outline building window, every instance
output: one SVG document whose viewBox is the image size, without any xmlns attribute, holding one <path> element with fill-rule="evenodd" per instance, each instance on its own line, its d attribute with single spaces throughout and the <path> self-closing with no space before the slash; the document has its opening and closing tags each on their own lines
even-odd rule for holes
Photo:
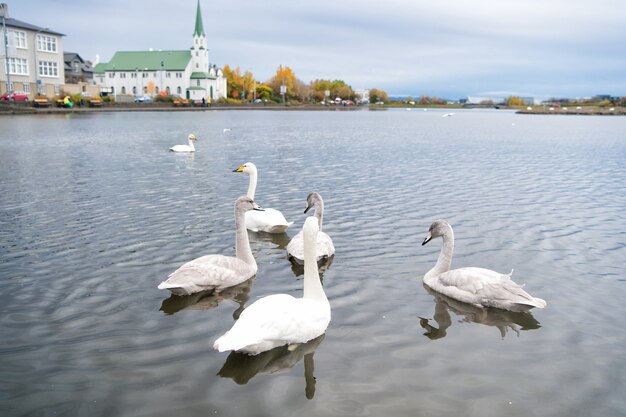
<svg viewBox="0 0 626 417">
<path fill-rule="evenodd" d="M 195 65 L 196 69 L 199 68 L 199 64 L 197 62 Z"/>
<path fill-rule="evenodd" d="M 9 45 L 13 45 L 17 48 L 25 49 L 27 48 L 26 43 L 26 33 L 21 31 L 13 30 L 8 30 L 9 38 Z M 13 43 L 11 43 L 11 38 L 13 39 Z"/>
<path fill-rule="evenodd" d="M 135 86 L 132 88 L 132 92 L 134 96 L 135 95 L 137 94 L 137 88 Z"/>
<path fill-rule="evenodd" d="M 41 34 L 37 34 L 37 48 L 39 51 L 50 52 L 57 52 L 57 46 L 56 37 Z"/>
<path fill-rule="evenodd" d="M 177 86 L 177 94 L 181 94 L 182 92 L 180 85 L 178 88 Z"/>
<path fill-rule="evenodd" d="M 166 72 L 166 78 L 171 78 L 171 73 L 170 72 Z"/>
<path fill-rule="evenodd" d="M 109 72 L 109 78 L 115 78 L 115 73 L 113 72 Z"/>
<path fill-rule="evenodd" d="M 55 84 L 54 87 L 54 95 L 60 95 L 60 86 L 59 84 Z"/>
<path fill-rule="evenodd" d="M 197 82 L 197 86 L 200 86 L 200 81 L 198 78 Z"/>
<path fill-rule="evenodd" d="M 182 74 L 181 72 L 177 72 L 176 74 L 176 78 L 182 78 Z"/>
<path fill-rule="evenodd" d="M 143 93 L 146 94 L 147 94 L 148 90 L 147 86 L 144 86 L 143 89 Z"/>
<path fill-rule="evenodd" d="M 28 75 L 28 67 L 26 59 L 18 58 L 8 58 L 9 73 L 19 75 Z"/>
<path fill-rule="evenodd" d="M 166 88 L 167 95 L 170 95 L 170 88 L 168 85 Z"/>
<path fill-rule="evenodd" d="M 155 71 L 153 74 L 154 79 L 155 78 L 157 77 L 157 73 Z"/>
<path fill-rule="evenodd" d="M 158 96 L 159 92 L 159 88 L 158 85 L 155 89 L 155 92 Z"/>
<path fill-rule="evenodd" d="M 131 73 L 131 78 L 137 78 L 137 73 L 135 72 L 133 73 Z"/>
<path fill-rule="evenodd" d="M 39 76 L 50 77 L 58 77 L 58 65 L 56 62 L 46 61 L 39 61 L 39 62 L 38 70 Z"/>
<path fill-rule="evenodd" d="M 114 94 L 115 94 L 115 87 L 111 87 L 111 93 Z"/>
<path fill-rule="evenodd" d="M 122 86 L 121 90 L 121 94 L 126 94 L 126 90 L 125 86 Z"/>
<path fill-rule="evenodd" d="M 23 91 L 26 93 L 30 93 L 30 83 L 24 83 L 23 86 Z"/>
<path fill-rule="evenodd" d="M 144 72 L 142 72 L 142 78 L 146 78 L 148 77 L 148 73 Z"/>
<path fill-rule="evenodd" d="M 120 72 L 120 78 L 126 78 L 126 73 L 122 72 L 121 74 Z"/>
<path fill-rule="evenodd" d="M 74 62 L 73 63 L 73 72 L 76 73 L 80 73 L 80 62 L 76 61 Z"/>
</svg>

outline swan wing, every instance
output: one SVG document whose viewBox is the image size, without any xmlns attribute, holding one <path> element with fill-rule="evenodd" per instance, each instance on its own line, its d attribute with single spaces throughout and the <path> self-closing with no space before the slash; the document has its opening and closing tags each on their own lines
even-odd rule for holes
<svg viewBox="0 0 626 417">
<path fill-rule="evenodd" d="M 330 257 L 336 252 L 331 238 L 325 232 L 318 232 L 316 242 L 316 252 L 317 260 Z M 304 261 L 304 247 L 302 230 L 292 238 L 287 247 L 288 254 L 293 257 L 301 261 Z"/>
<path fill-rule="evenodd" d="M 170 147 L 170 151 L 177 152 L 190 152 L 192 151 L 190 147 L 187 145 L 177 145 L 171 148 Z"/>
<path fill-rule="evenodd" d="M 293 222 L 288 222 L 280 211 L 270 208 L 265 208 L 264 211 L 259 211 L 255 210 L 246 212 L 246 228 L 253 231 L 261 231 L 271 233 L 280 233 L 285 232 L 287 228 L 293 224 Z"/>
<path fill-rule="evenodd" d="M 286 344 L 304 343 L 324 333 L 330 321 L 330 308 L 316 301 L 298 298 L 285 294 L 276 294 L 258 300 L 243 311 L 239 319 L 232 328 L 214 343 L 214 348 L 221 352 L 229 350 L 239 350 L 252 353 L 256 353 Z"/>
<path fill-rule="evenodd" d="M 488 269 L 468 267 L 452 270 L 442 273 L 437 277 L 435 290 L 458 300 L 469 303 L 499 308 L 512 309 L 515 305 L 519 305 L 522 311 L 525 306 L 542 308 L 546 305 L 545 301 L 531 296 L 518 284 L 513 281 L 510 274 L 503 274 Z"/>
<path fill-rule="evenodd" d="M 162 282 L 158 287 L 160 289 L 168 289 L 176 293 L 186 294 L 213 288 L 220 289 L 236 285 L 252 277 L 256 272 L 255 268 L 238 258 L 221 255 L 206 255 L 193 260 L 184 264 L 171 274 L 166 281 Z"/>
</svg>

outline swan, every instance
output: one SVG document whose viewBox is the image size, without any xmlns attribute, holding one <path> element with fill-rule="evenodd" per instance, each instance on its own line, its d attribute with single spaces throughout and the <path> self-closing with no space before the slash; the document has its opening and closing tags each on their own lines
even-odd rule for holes
<svg viewBox="0 0 626 417">
<path fill-rule="evenodd" d="M 247 231 L 244 225 L 244 214 L 250 210 L 257 210 L 252 199 L 246 196 L 237 198 L 235 205 L 236 243 L 236 257 L 215 254 L 202 256 L 184 264 L 171 274 L 168 279 L 158 284 L 158 289 L 166 289 L 177 295 L 187 295 L 213 289 L 218 292 L 225 288 L 237 285 L 247 280 L 257 273 L 257 265 L 251 250 Z"/>
<path fill-rule="evenodd" d="M 305 214 L 311 207 L 315 206 L 315 218 L 317 218 L 319 225 L 319 233 L 317 234 L 316 249 L 316 255 L 317 261 L 334 256 L 335 250 L 331 237 L 322 231 L 322 229 L 324 206 L 323 198 L 316 192 L 311 192 L 307 198 L 307 205 L 304 211 Z M 303 232 L 299 231 L 291 240 L 287 247 L 287 251 L 290 257 L 301 263 L 304 259 L 303 240 Z"/>
<path fill-rule="evenodd" d="M 302 298 L 296 298 L 287 294 L 276 294 L 261 298 L 244 310 L 231 329 L 215 341 L 213 346 L 215 350 L 222 352 L 231 350 L 254 355 L 288 344 L 291 350 L 298 347 L 293 345 L 305 343 L 325 333 L 331 318 L 331 309 L 320 280 L 316 259 L 315 248 L 316 236 L 319 230 L 318 220 L 314 217 L 308 217 L 303 227 L 304 237 L 304 253 L 305 257 L 304 290 Z"/>
<path fill-rule="evenodd" d="M 195 148 L 192 142 L 197 140 L 196 136 L 193 133 L 188 135 L 188 145 L 175 145 L 174 147 L 170 148 L 170 151 L 177 152 L 195 152 Z"/>
<path fill-rule="evenodd" d="M 262 211 L 251 211 L 246 214 L 246 227 L 250 230 L 256 232 L 260 231 L 270 233 L 284 233 L 294 222 L 288 222 L 280 211 L 271 208 L 267 208 Z M 254 199 L 256 188 L 258 173 L 256 166 L 252 162 L 247 162 L 232 172 L 242 172 L 250 176 L 247 194 L 248 198 Z"/>
<path fill-rule="evenodd" d="M 434 238 L 443 237 L 443 246 L 439 255 L 436 265 L 426 273 L 423 279 L 425 285 L 436 291 L 453 299 L 480 307 L 492 307 L 512 311 L 527 311 L 533 308 L 545 308 L 546 302 L 542 299 L 533 297 L 523 290 L 521 286 L 510 279 L 512 272 L 508 274 L 503 274 L 487 269 L 471 267 L 450 270 L 454 246 L 454 234 L 451 226 L 444 220 L 440 219 L 431 224 L 427 235 L 423 242 L 422 246 Z"/>
</svg>

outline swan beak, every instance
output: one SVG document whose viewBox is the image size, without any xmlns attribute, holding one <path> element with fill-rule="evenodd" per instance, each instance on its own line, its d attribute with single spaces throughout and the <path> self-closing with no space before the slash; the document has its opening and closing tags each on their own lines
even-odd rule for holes
<svg viewBox="0 0 626 417">
<path fill-rule="evenodd" d="M 265 211 L 264 209 L 259 206 L 257 206 L 253 208 L 253 210 L 260 211 Z"/>
<path fill-rule="evenodd" d="M 432 238 L 431 232 L 428 232 L 428 233 L 425 239 L 423 240 L 422 245 L 423 246 L 431 240 Z"/>
<path fill-rule="evenodd" d="M 309 205 L 305 208 L 304 213 L 306 213 L 311 209 L 312 205 Z"/>
<path fill-rule="evenodd" d="M 243 164 L 242 166 L 238 167 L 238 168 L 233 170 L 232 172 L 243 172 L 244 166 Z"/>
</svg>

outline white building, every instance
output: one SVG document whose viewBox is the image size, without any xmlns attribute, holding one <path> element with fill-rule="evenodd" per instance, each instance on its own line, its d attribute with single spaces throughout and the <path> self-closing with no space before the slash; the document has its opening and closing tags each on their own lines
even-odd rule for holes
<svg viewBox="0 0 626 417">
<path fill-rule="evenodd" d="M 221 69 L 209 64 L 209 54 L 207 46 L 207 39 L 203 27 L 199 0 L 198 0 L 195 26 L 192 38 L 192 44 L 191 49 L 171 51 L 119 51 L 115 53 L 109 62 L 97 64 L 95 68 L 94 81 L 112 95 L 155 95 L 164 92 L 193 100 L 214 100 L 227 97 L 227 82 Z"/>
<path fill-rule="evenodd" d="M 0 7 L 0 58 L 0 95 L 8 91 L 22 91 L 27 93 L 32 100 L 37 92 L 43 95 L 50 96 L 58 95 L 65 79 L 64 68 L 63 34 L 9 17 L 8 5 L 3 3 Z"/>
</svg>

